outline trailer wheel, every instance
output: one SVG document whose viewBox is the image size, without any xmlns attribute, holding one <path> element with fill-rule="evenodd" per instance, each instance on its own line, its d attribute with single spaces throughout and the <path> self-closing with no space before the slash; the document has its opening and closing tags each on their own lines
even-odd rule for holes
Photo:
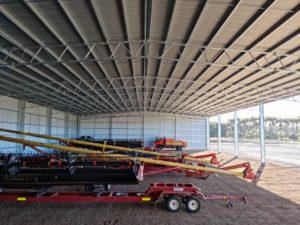
<svg viewBox="0 0 300 225">
<path fill-rule="evenodd" d="M 168 211 L 172 212 L 176 212 L 180 209 L 181 205 L 181 201 L 179 197 L 175 196 L 170 196 L 167 200 L 167 205 Z"/>
<path fill-rule="evenodd" d="M 199 199 L 195 197 L 188 197 L 185 203 L 186 208 L 187 212 L 194 213 L 198 212 L 200 209 L 201 205 Z"/>
</svg>

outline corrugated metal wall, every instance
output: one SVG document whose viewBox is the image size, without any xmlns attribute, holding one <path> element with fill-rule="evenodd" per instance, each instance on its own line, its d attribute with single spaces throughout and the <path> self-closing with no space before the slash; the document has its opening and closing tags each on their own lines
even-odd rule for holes
<svg viewBox="0 0 300 225">
<path fill-rule="evenodd" d="M 24 126 L 24 131 L 34 133 L 43 134 L 47 135 L 47 108 L 45 107 L 40 106 L 28 103 L 25 103 Z M 24 151 L 23 150 L 21 145 L 18 150 L 18 152 L 23 152 L 27 154 L 32 154 L 36 153 L 35 151 L 30 148 L 26 147 Z M 37 138 L 36 137 L 24 136 L 25 139 L 35 141 L 40 141 L 45 142 L 45 139 Z M 41 148 L 42 150 L 46 150 L 47 149 Z"/>
<path fill-rule="evenodd" d="M 12 98 L 2 96 L 0 99 L 0 127 L 15 130 L 23 130 L 27 132 L 57 136 L 64 137 L 72 137 L 72 138 L 77 136 L 77 116 L 69 114 L 70 115 L 66 116 L 67 114 L 63 112 L 55 110 L 49 110 L 49 108 L 37 105 Z M 22 146 L 7 142 L 0 141 L 0 152 L 23 152 Z M 28 136 L 24 136 L 25 139 L 29 140 L 46 142 L 46 140 L 38 138 Z M 33 154 L 37 152 L 27 147 L 24 152 L 27 154 Z M 7 133 L 3 133 L 4 135 L 14 137 L 22 137 L 16 135 Z"/>
<path fill-rule="evenodd" d="M 181 118 L 177 118 L 177 130 L 176 135 L 178 139 L 187 140 L 189 144 L 189 147 L 193 149 L 198 149 L 199 146 L 204 149 L 208 149 L 207 144 L 207 120 L 205 119 L 197 119 Z"/>
<path fill-rule="evenodd" d="M 68 127 L 68 133 L 67 137 L 70 138 L 76 138 L 77 136 L 77 116 L 72 114 L 69 114 Z"/>
<path fill-rule="evenodd" d="M 202 118 L 187 118 L 175 116 L 166 117 L 160 116 L 146 115 L 144 116 L 124 116 L 116 117 L 118 116 L 98 118 L 89 118 L 81 117 L 79 125 L 80 136 L 91 136 L 97 139 L 143 139 L 145 143 L 145 146 L 151 146 L 154 140 L 158 137 L 165 137 L 183 140 L 187 141 L 189 145 L 187 149 L 197 149 L 201 150 L 207 148 L 207 126 L 206 124 L 207 120 Z"/>
<path fill-rule="evenodd" d="M 110 138 L 110 118 L 100 118 L 98 119 L 93 119 L 83 120 L 80 122 L 79 135 L 82 136 L 91 136 L 97 139 L 106 139 Z"/>
<path fill-rule="evenodd" d="M 3 128 L 17 130 L 18 128 L 18 100 L 16 99 L 5 97 L 0 97 L 0 127 Z M 10 152 L 15 152 L 16 150 L 16 144 L 7 142 L 0 141 L 0 151 L 3 152 L 3 151 Z M 5 134 L 8 136 L 13 137 L 17 137 L 17 135 L 11 134 Z"/>
<path fill-rule="evenodd" d="M 60 111 L 54 110 L 53 109 L 52 116 L 52 122 L 51 131 L 51 135 L 59 137 L 65 137 L 65 113 Z"/>
<path fill-rule="evenodd" d="M 112 124 L 111 125 L 111 138 L 114 139 L 143 139 L 142 126 L 142 117 L 123 117 L 117 118 L 119 117 L 115 117 L 111 119 Z"/>
<path fill-rule="evenodd" d="M 171 118 L 165 117 L 167 118 L 159 117 L 145 117 L 145 125 L 144 123 L 145 131 L 145 137 L 144 142 L 145 140 L 145 146 L 152 146 L 153 141 L 157 138 L 159 137 L 163 137 L 172 138 L 176 139 L 176 129 L 175 131 L 176 126 L 176 122 L 175 118 Z"/>
<path fill-rule="evenodd" d="M 54 136 L 74 138 L 78 136 L 91 136 L 97 139 L 143 139 L 146 146 L 151 146 L 154 140 L 158 137 L 165 137 L 183 140 L 187 141 L 189 145 L 188 149 L 197 149 L 201 150 L 207 148 L 207 131 L 206 120 L 202 118 L 188 118 L 177 116 L 156 116 L 150 115 L 140 116 L 119 116 L 96 118 L 80 118 L 79 123 L 79 129 L 77 132 L 77 116 L 55 110 L 51 110 L 49 115 L 49 108 L 28 103 L 25 103 L 16 99 L 5 97 L 0 97 L 0 127 L 9 129 L 22 130 L 35 133 L 46 134 L 50 134 Z M 21 147 L 16 144 L 0 141 L 0 152 L 9 152 L 23 151 Z M 22 120 L 22 113 L 19 113 L 23 106 L 23 128 L 19 125 Z M 31 140 L 46 141 L 31 137 L 25 137 Z M 35 153 L 31 149 L 26 149 L 26 153 Z M 14 137 L 18 136 L 11 134 L 5 134 Z"/>
</svg>

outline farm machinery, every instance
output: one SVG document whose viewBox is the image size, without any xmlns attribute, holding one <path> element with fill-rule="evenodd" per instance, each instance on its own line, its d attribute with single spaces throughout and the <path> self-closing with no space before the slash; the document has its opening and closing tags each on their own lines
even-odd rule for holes
<svg viewBox="0 0 300 225">
<path fill-rule="evenodd" d="M 176 149 L 176 151 L 182 151 L 183 148 L 187 147 L 187 142 L 180 140 L 176 140 L 169 138 L 165 138 L 159 138 L 154 142 L 154 146 L 160 150 L 164 149 L 162 148 L 167 148 Z"/>
<path fill-rule="evenodd" d="M 115 192 L 109 191 L 109 187 L 114 184 L 123 185 L 135 185 L 143 181 L 145 176 L 163 173 L 183 173 L 188 177 L 194 177 L 206 180 L 210 174 L 217 173 L 237 176 L 247 179 L 254 179 L 255 175 L 249 163 L 244 163 L 232 166 L 222 167 L 214 154 L 194 154 L 196 155 L 153 152 L 141 149 L 130 148 L 50 136 L 4 129 L 0 129 L 0 131 L 46 139 L 54 141 L 57 143 L 39 142 L 5 136 L 0 136 L 0 140 L 22 144 L 24 148 L 29 147 L 37 151 L 40 155 L 26 156 L 10 154 L 2 156 L 0 160 L 0 186 L 4 191 L 0 193 L 0 201 L 27 201 L 58 202 L 101 201 L 108 202 L 112 201 L 121 202 L 127 201 L 132 202 L 156 202 L 161 196 L 165 199 L 168 209 L 173 212 L 177 211 L 182 202 L 189 213 L 199 211 L 200 200 L 224 200 L 228 202 L 232 200 L 238 200 L 245 201 L 245 197 L 241 196 L 215 195 L 206 195 L 197 187 L 189 183 L 178 184 L 158 183 L 153 184 L 144 192 Z M 53 186 L 65 186 L 68 185 L 83 185 L 85 192 L 50 192 L 49 188 Z M 45 151 L 44 148 L 55 150 L 56 152 Z M 37 191 L 24 191 L 24 189 L 37 189 Z M 10 191 L 10 189 L 23 189 L 20 191 Z M 81 145 L 86 148 L 79 147 Z"/>
</svg>

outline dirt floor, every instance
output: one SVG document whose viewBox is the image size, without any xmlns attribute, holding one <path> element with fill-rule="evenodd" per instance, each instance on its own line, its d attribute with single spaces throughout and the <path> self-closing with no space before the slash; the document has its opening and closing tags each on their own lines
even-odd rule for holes
<svg viewBox="0 0 300 225">
<path fill-rule="evenodd" d="M 245 158 L 237 160 L 228 154 L 221 154 L 217 157 L 224 159 L 223 163 L 229 161 L 228 165 L 241 161 L 250 161 L 255 169 L 261 169 L 260 179 L 256 185 L 239 178 L 225 175 L 212 175 L 206 180 L 201 180 L 193 178 L 185 179 L 183 175 L 177 174 L 154 175 L 145 178 L 145 181 L 141 185 L 128 187 L 126 190 L 144 190 L 152 182 L 188 182 L 196 184 L 206 193 L 227 193 L 247 196 L 249 200 L 247 204 L 240 202 L 233 202 L 233 208 L 225 208 L 225 202 L 202 202 L 202 208 L 197 214 L 189 214 L 183 209 L 176 213 L 171 213 L 165 210 L 163 202 L 158 203 L 156 207 L 152 204 L 137 204 L 121 203 L 123 204 L 107 203 L 88 204 L 38 203 L 31 204 L 25 203 L 0 203 L 0 224 L 3 225 L 70 225 L 122 225 L 139 224 L 143 225 L 150 224 L 194 225 L 192 224 L 229 225 L 237 224 L 240 225 L 253 224 L 258 225 L 262 224 L 266 225 L 285 224 L 287 225 L 300 224 L 300 168 L 292 167 L 285 167 L 269 163 L 266 167 L 260 168 L 259 163 Z M 112 188 L 115 190 L 125 191 L 125 187 L 116 186 Z"/>
</svg>

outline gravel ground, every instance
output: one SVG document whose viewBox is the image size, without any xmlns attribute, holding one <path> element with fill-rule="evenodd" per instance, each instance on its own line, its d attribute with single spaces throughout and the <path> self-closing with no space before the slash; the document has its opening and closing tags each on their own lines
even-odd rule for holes
<svg viewBox="0 0 300 225">
<path fill-rule="evenodd" d="M 183 224 L 192 225 L 196 224 L 203 225 L 207 224 L 216 225 L 231 225 L 236 224 L 240 225 L 255 224 L 274 225 L 278 224 L 299 225 L 300 217 L 300 172 L 299 168 L 282 166 L 273 164 L 268 164 L 262 171 L 259 182 L 255 185 L 249 182 L 239 178 L 225 175 L 212 175 L 206 180 L 201 180 L 194 178 L 186 179 L 182 174 L 170 174 L 158 175 L 146 177 L 144 182 L 138 186 L 122 187 L 114 185 L 113 190 L 129 191 L 136 190 L 145 190 L 149 184 L 153 182 L 188 182 L 193 183 L 200 187 L 206 193 L 228 193 L 247 196 L 249 200 L 247 204 L 240 202 L 233 202 L 233 208 L 225 208 L 225 202 L 216 201 L 212 202 L 202 202 L 202 208 L 197 214 L 189 214 L 183 209 L 176 213 L 171 213 L 166 210 L 163 201 L 157 204 L 156 207 L 152 204 L 146 204 L 124 203 L 119 204 L 113 203 L 75 203 L 77 204 L 65 203 L 3 203 L 0 204 L 0 225 L 7 225 L 97 225 L 162 224 L 182 225 Z M 233 155 L 225 154 L 221 154 L 217 157 L 223 158 L 223 162 L 229 161 Z M 250 160 L 255 168 L 259 169 L 259 163 L 252 159 L 243 158 L 238 161 Z M 230 163 L 237 163 L 236 159 Z"/>
</svg>

